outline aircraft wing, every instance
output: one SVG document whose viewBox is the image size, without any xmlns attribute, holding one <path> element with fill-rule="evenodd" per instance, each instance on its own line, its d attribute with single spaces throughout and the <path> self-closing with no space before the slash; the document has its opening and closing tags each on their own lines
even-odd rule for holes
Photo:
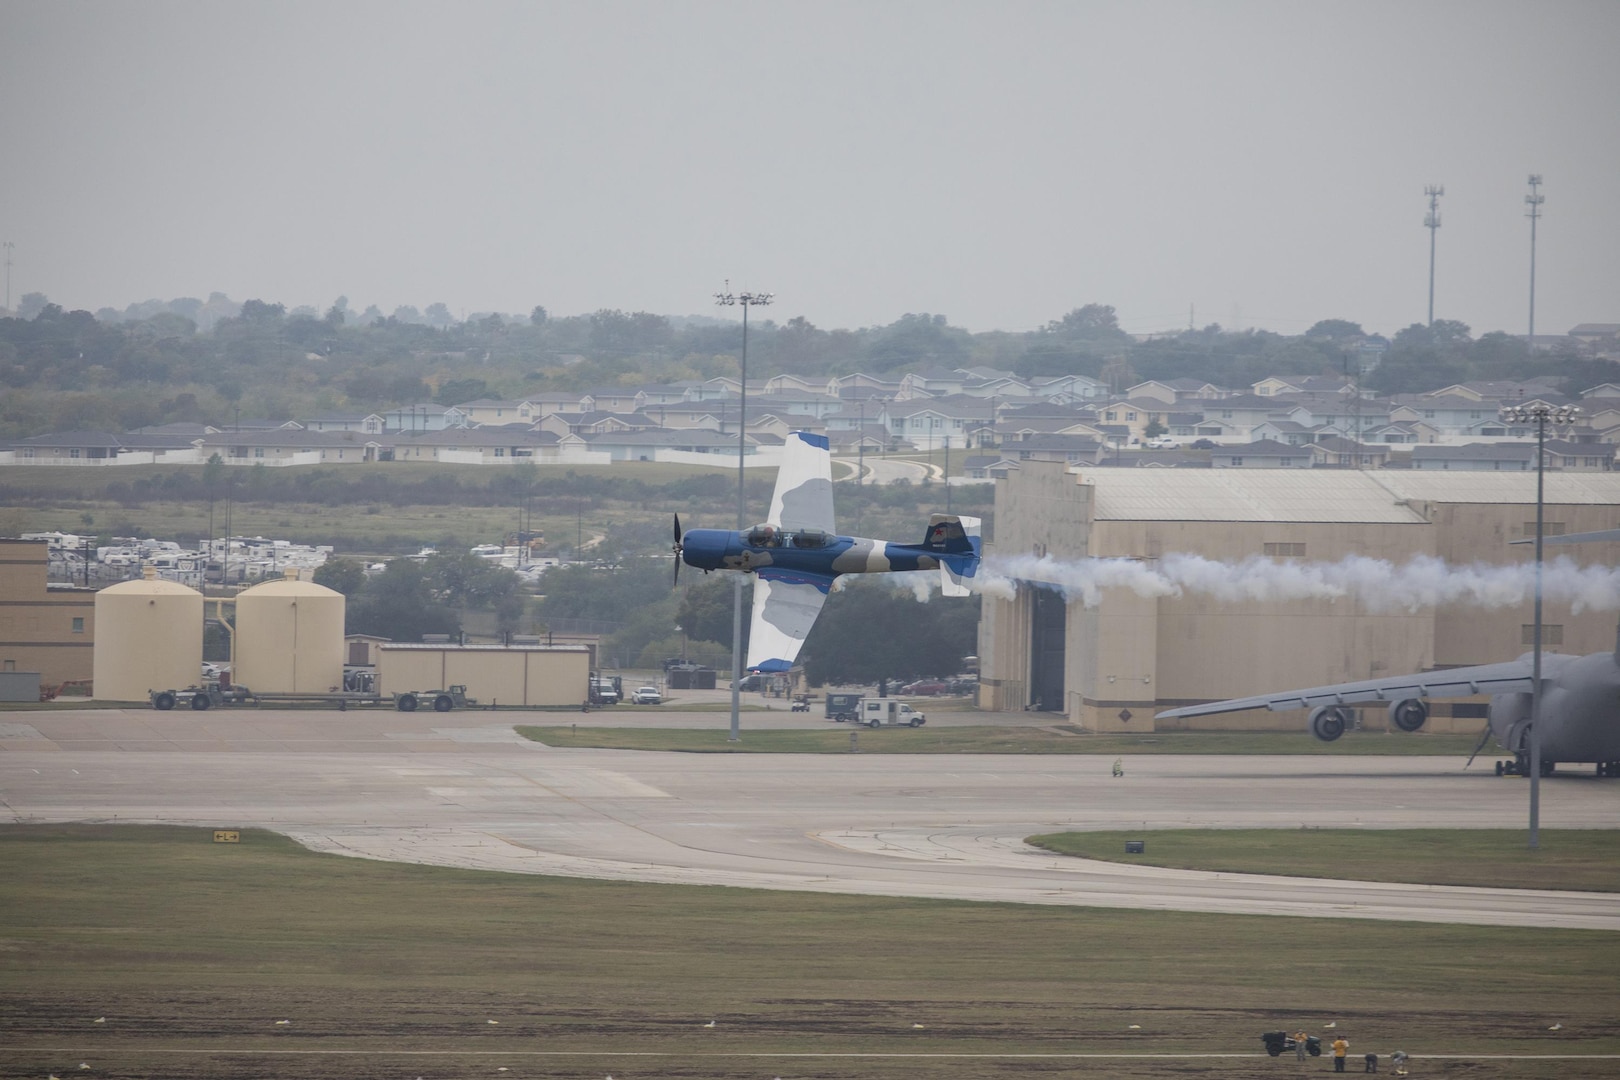
<svg viewBox="0 0 1620 1080">
<path fill-rule="evenodd" d="M 1562 534 L 1554 536 L 1543 535 L 1543 545 L 1555 545 L 1591 542 L 1620 541 L 1620 529 L 1571 534 Z M 1534 544 L 1534 536 L 1510 541 L 1510 544 L 1517 545 Z"/>
<path fill-rule="evenodd" d="M 1529 692 L 1531 688 L 1531 663 L 1523 659 L 1495 664 L 1440 670 L 1414 675 L 1392 677 L 1226 700 L 1168 710 L 1157 714 L 1159 718 L 1184 717 L 1264 708 L 1274 711 L 1329 705 L 1391 702 L 1414 699 L 1464 697 L 1482 694 Z"/>
<path fill-rule="evenodd" d="M 783 672 L 790 670 L 826 599 L 833 578 L 799 573 L 791 573 L 765 568 L 755 574 L 751 627 L 746 666 L 748 670 Z"/>
<path fill-rule="evenodd" d="M 768 521 L 787 532 L 806 529 L 835 534 L 829 439 L 824 436 L 802 431 L 793 431 L 786 436 Z"/>
</svg>

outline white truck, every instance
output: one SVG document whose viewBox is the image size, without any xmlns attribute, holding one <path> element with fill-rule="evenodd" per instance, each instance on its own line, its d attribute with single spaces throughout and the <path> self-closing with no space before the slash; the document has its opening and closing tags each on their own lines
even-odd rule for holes
<svg viewBox="0 0 1620 1080">
<path fill-rule="evenodd" d="M 855 722 L 871 728 L 895 726 L 919 727 L 926 723 L 925 715 L 916 711 L 907 703 L 887 698 L 862 698 L 858 704 Z"/>
</svg>

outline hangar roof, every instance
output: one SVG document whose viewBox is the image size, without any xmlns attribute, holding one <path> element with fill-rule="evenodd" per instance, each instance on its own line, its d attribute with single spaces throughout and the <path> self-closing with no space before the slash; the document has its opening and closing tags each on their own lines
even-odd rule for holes
<svg viewBox="0 0 1620 1080">
<path fill-rule="evenodd" d="M 1270 521 L 1423 524 L 1428 520 L 1407 501 L 1439 503 L 1535 503 L 1535 473 L 1256 469 L 1170 470 L 1095 469 L 1079 467 L 1080 482 L 1095 487 L 1094 514 L 1095 520 L 1159 520 Z M 1545 478 L 1545 499 L 1548 504 L 1620 505 L 1620 473 L 1549 473 Z"/>
<path fill-rule="evenodd" d="M 1400 499 L 1361 472 L 1290 469 L 1140 470 L 1082 470 L 1082 482 L 1095 485 L 1094 514 L 1095 520 L 1145 520 L 1274 521 L 1427 524 L 1425 516 L 1396 500 Z"/>
<path fill-rule="evenodd" d="M 1536 476 L 1534 471 L 1506 473 L 1461 471 L 1456 473 L 1393 470 L 1377 472 L 1378 481 L 1403 498 L 1440 503 L 1521 503 L 1531 506 L 1535 503 Z M 1620 504 L 1620 473 L 1548 472 L 1545 477 L 1545 503 L 1559 505 Z"/>
</svg>

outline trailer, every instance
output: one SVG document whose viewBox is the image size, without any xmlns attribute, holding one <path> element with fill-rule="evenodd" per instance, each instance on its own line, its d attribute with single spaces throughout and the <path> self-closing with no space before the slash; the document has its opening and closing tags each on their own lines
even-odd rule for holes
<svg viewBox="0 0 1620 1080">
<path fill-rule="evenodd" d="M 215 707 L 239 706 L 310 705 L 334 707 L 342 712 L 352 707 L 372 707 L 391 706 L 401 712 L 413 712 L 426 702 L 437 712 L 476 706 L 477 700 L 466 695 L 466 685 L 458 684 L 442 689 L 417 690 L 383 694 L 374 691 L 282 692 L 255 692 L 246 687 L 237 685 L 222 687 L 215 682 L 183 688 L 148 691 L 151 703 L 156 710 L 167 711 L 180 707 L 202 712 Z"/>
</svg>

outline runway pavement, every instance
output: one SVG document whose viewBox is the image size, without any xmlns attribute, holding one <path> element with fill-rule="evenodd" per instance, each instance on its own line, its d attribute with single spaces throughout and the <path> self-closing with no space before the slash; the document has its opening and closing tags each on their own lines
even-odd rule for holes
<svg viewBox="0 0 1620 1080">
<path fill-rule="evenodd" d="M 1093 828 L 1125 829 L 1182 826 L 1523 827 L 1525 786 L 1478 768 L 1464 774 L 1456 758 L 1147 756 L 1129 759 L 1124 778 L 1110 776 L 1111 756 L 710 755 L 546 748 L 515 735 L 513 714 L 222 710 L 203 713 L 71 709 L 0 714 L 0 794 L 7 821 L 157 821 L 217 828 L 267 826 L 320 850 L 374 858 L 516 872 L 829 892 L 1050 904 L 1620 930 L 1620 895 L 1398 885 L 1192 872 L 1058 858 L 1021 843 L 1032 833 Z M 1543 827 L 1614 827 L 1620 786 L 1587 776 L 1542 783 Z M 725 715 L 648 713 L 593 714 L 586 723 L 667 723 L 677 716 L 723 728 Z M 750 726 L 827 725 L 800 714 L 745 714 L 744 739 Z"/>
</svg>

